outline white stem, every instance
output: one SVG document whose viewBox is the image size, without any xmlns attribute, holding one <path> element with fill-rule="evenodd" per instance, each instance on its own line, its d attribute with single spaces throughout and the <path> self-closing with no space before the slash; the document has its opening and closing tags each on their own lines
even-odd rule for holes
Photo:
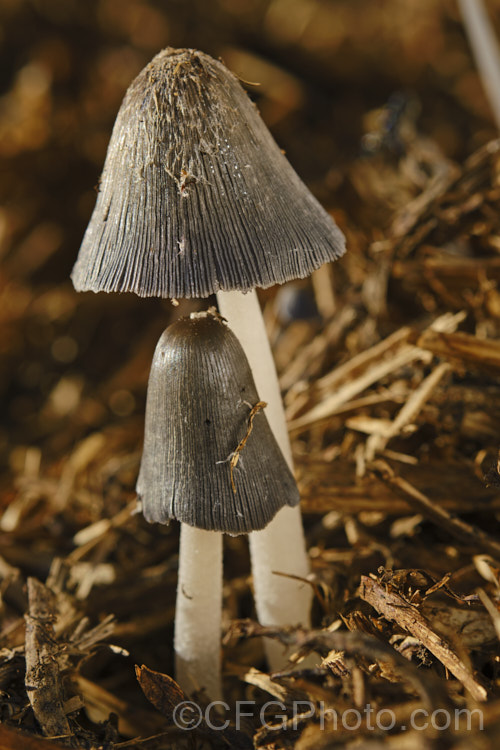
<svg viewBox="0 0 500 750">
<path fill-rule="evenodd" d="M 500 54 L 498 45 L 495 35 L 484 6 L 482 0 L 459 0 L 459 5 L 464 25 L 480 76 L 494 114 L 497 125 L 500 129 Z"/>
<path fill-rule="evenodd" d="M 293 508 L 284 507 L 264 530 L 249 534 L 249 539 L 256 608 L 259 621 L 262 625 L 308 625 L 312 594 L 310 586 L 282 576 L 275 575 L 275 571 L 304 578 L 309 574 L 309 563 L 306 550 L 300 510 L 298 506 Z M 257 295 L 253 290 L 245 294 L 238 292 L 218 292 L 217 298 L 220 311 L 239 340 L 244 350 L 252 370 L 259 398 L 269 403 L 265 411 L 270 426 L 286 460 L 293 472 L 292 455 L 277 375 Z M 274 670 L 282 668 L 286 660 L 283 647 L 277 642 L 265 639 L 266 652 L 270 668 Z"/>
<path fill-rule="evenodd" d="M 222 700 L 220 656 L 223 570 L 222 553 L 223 537 L 221 533 L 194 528 L 181 523 L 178 579 L 175 624 L 174 646 L 176 661 L 176 679 L 183 690 L 189 695 L 194 691 L 203 688 L 212 700 Z"/>
</svg>

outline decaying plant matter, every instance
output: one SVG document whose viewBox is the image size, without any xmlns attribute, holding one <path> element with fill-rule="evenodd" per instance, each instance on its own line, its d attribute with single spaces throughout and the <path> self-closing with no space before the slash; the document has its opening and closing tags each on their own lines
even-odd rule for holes
<svg viewBox="0 0 500 750">
<path fill-rule="evenodd" d="M 417 750 L 497 748 L 500 740 L 499 639 L 499 494 L 500 165 L 497 129 L 479 82 L 456 3 L 417 2 L 293 3 L 264 2 L 210 3 L 95 2 L 81 15 L 79 4 L 21 2 L 2 4 L 4 94 L 0 109 L 2 285 L 0 310 L 3 416 L 0 444 L 4 467 L 0 491 L 0 744 L 9 750 L 65 747 L 140 750 L 191 746 L 319 749 L 362 746 Z M 90 213 L 111 127 L 126 87 L 157 50 L 173 43 L 204 48 L 259 87 L 250 87 L 252 97 L 293 166 L 346 233 L 350 253 L 318 278 L 292 286 L 293 305 L 274 289 L 259 293 L 285 399 L 312 574 L 307 583 L 314 595 L 313 628 L 261 628 L 253 612 L 247 548 L 237 536 L 226 545 L 227 575 L 223 590 L 223 673 L 229 725 L 215 732 L 204 720 L 188 734 L 175 724 L 174 707 L 186 697 L 174 682 L 172 643 L 179 535 L 174 528 L 148 524 L 135 510 L 147 378 L 156 341 L 173 315 L 169 304 L 122 295 L 75 295 L 66 278 Z M 263 635 L 292 657 L 279 673 L 268 672 L 262 646 Z M 253 715 L 235 728 L 236 703 L 254 700 Z M 175 317 L 201 309 L 198 303 L 181 301 Z M 37 700 L 49 686 L 50 722 Z M 301 659 L 312 652 L 319 666 L 313 671 Z M 371 728 L 378 722 L 396 721 L 390 732 Z M 496 3 L 488 2 L 489 17 L 497 25 Z"/>
</svg>

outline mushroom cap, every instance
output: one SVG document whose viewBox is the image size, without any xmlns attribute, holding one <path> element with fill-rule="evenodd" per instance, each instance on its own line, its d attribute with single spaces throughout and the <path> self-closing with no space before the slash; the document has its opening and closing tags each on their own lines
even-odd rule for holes
<svg viewBox="0 0 500 750">
<path fill-rule="evenodd" d="M 299 501 L 299 493 L 294 479 L 269 426 L 264 409 L 255 408 L 259 400 L 249 365 L 239 342 L 220 316 L 209 313 L 199 313 L 179 320 L 165 330 L 156 347 L 148 384 L 143 455 L 136 489 L 146 518 L 150 522 L 168 523 L 171 518 L 202 529 L 238 534 L 264 528 L 283 505 L 296 506 Z M 237 463 L 231 469 L 231 456 L 239 452 Z M 244 446 L 236 451 L 245 438 Z"/>
<path fill-rule="evenodd" d="M 205 297 L 220 290 L 250 290 L 308 276 L 315 268 L 342 255 L 345 249 L 344 236 L 286 160 L 235 75 L 228 71 L 220 62 L 197 50 L 166 48 L 147 65 L 129 87 L 118 114 L 108 149 L 97 201 L 71 276 L 77 291 L 134 292 L 140 296 L 179 297 Z"/>
</svg>

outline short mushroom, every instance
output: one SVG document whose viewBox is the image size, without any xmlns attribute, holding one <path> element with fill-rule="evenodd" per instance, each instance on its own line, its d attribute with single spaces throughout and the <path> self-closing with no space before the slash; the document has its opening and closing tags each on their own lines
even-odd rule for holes
<svg viewBox="0 0 500 750">
<path fill-rule="evenodd" d="M 296 484 L 266 419 L 265 406 L 259 399 L 246 357 L 236 337 L 218 314 L 209 311 L 182 318 L 166 329 L 156 347 L 148 384 L 144 445 L 137 490 L 146 519 L 151 522 L 168 523 L 172 518 L 181 522 L 181 535 L 175 629 L 176 677 L 187 693 L 202 685 L 211 698 L 220 698 L 220 643 L 222 592 L 222 532 L 235 535 L 264 528 L 283 505 L 296 506 L 300 500 Z"/>
<path fill-rule="evenodd" d="M 119 111 L 108 150 L 97 200 L 72 276 L 75 287 L 82 291 L 132 291 L 141 296 L 204 297 L 217 292 L 219 308 L 245 349 L 260 396 L 268 403 L 269 422 L 288 464 L 293 465 L 277 376 L 254 289 L 305 277 L 325 262 L 337 259 L 345 250 L 344 238 L 336 224 L 301 181 L 273 139 L 239 82 L 221 63 L 196 50 L 168 48 L 157 55 L 130 86 Z M 284 508 L 265 530 L 250 537 L 257 612 L 262 624 L 306 623 L 310 598 L 308 587 L 272 573 L 278 570 L 302 579 L 309 571 L 299 508 Z M 270 666 L 278 666 L 282 657 L 269 645 Z"/>
</svg>

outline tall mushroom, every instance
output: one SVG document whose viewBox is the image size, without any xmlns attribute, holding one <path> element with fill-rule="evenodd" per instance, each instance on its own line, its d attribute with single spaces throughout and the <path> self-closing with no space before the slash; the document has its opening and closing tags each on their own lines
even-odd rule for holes
<svg viewBox="0 0 500 750">
<path fill-rule="evenodd" d="M 296 506 L 300 500 L 296 484 L 269 426 L 264 411 L 266 404 L 259 400 L 248 362 L 238 340 L 219 316 L 208 311 L 182 318 L 167 328 L 157 344 L 149 378 L 146 412 L 144 446 L 137 489 L 147 521 L 167 523 L 173 518 L 182 522 L 175 627 L 176 677 L 187 693 L 202 685 L 211 698 L 220 698 L 220 644 L 222 589 L 222 532 L 234 535 L 264 528 L 283 505 Z"/>
<path fill-rule="evenodd" d="M 168 48 L 157 55 L 130 86 L 119 111 L 107 153 L 98 198 L 71 278 L 78 290 L 134 292 L 141 296 L 204 297 L 217 292 L 219 306 L 247 353 L 260 396 L 269 403 L 269 423 L 291 467 L 291 454 L 275 370 L 254 289 L 305 277 L 322 264 L 340 257 L 345 250 L 343 234 L 295 173 L 270 134 L 236 77 L 217 61 L 196 50 Z M 282 510 L 269 528 L 252 539 L 251 546 L 257 613 L 263 625 L 306 622 L 310 591 L 293 580 L 273 575 L 275 570 L 302 577 L 309 573 L 299 508 Z M 272 667 L 278 663 L 269 651 Z"/>
</svg>

